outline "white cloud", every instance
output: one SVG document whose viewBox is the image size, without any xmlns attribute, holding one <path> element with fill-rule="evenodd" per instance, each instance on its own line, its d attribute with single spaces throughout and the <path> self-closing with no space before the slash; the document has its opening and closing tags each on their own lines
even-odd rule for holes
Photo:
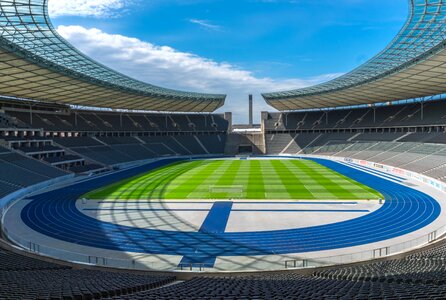
<svg viewBox="0 0 446 300">
<path fill-rule="evenodd" d="M 227 111 L 233 111 L 235 122 L 246 122 L 247 116 L 247 95 L 252 92 L 256 97 L 256 118 L 260 118 L 260 110 L 273 110 L 260 98 L 260 93 L 273 91 L 286 90 L 303 87 L 331 79 L 341 74 L 330 74 L 308 79 L 289 79 L 279 80 L 266 77 L 262 78 L 257 77 L 252 73 L 225 62 L 218 62 L 189 53 L 181 52 L 167 46 L 159 46 L 134 38 L 106 33 L 98 29 L 89 29 L 79 26 L 59 26 L 58 31 L 61 35 L 86 54 L 96 60 L 110 67 L 134 78 L 160 86 L 177 89 L 204 92 L 228 94 L 227 104 L 222 110 Z"/>
<path fill-rule="evenodd" d="M 220 31 L 222 30 L 221 26 L 216 25 L 211 23 L 210 21 L 206 20 L 194 19 L 190 19 L 189 22 L 196 24 L 208 30 L 215 31 Z"/>
<path fill-rule="evenodd" d="M 83 16 L 104 17 L 108 17 L 112 16 L 119 10 L 123 8 L 129 0 L 50 0 L 49 3 L 49 10 L 50 16 L 54 17 L 63 16 Z"/>
</svg>

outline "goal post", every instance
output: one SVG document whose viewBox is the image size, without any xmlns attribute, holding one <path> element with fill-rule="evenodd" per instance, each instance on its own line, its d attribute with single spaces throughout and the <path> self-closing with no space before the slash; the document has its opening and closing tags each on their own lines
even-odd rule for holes
<svg viewBox="0 0 446 300">
<path fill-rule="evenodd" d="M 211 198 L 214 197 L 219 198 L 223 197 L 230 198 L 236 198 L 241 199 L 243 196 L 244 190 L 244 186 L 240 185 L 229 185 L 225 186 L 209 186 L 209 194 Z"/>
</svg>

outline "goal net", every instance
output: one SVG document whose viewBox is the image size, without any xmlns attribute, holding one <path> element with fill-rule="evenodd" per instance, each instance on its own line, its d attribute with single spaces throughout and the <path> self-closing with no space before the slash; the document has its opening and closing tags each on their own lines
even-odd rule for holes
<svg viewBox="0 0 446 300">
<path fill-rule="evenodd" d="M 242 186 L 236 185 L 233 185 L 229 186 L 209 186 L 209 194 L 211 198 L 223 198 L 221 197 L 228 198 L 234 198 L 241 199 L 243 196 L 244 191 L 244 187 Z"/>
</svg>

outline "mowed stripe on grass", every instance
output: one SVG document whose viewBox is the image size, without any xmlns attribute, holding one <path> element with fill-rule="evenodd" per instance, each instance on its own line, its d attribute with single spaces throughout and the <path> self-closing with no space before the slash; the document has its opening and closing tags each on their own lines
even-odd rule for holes
<svg viewBox="0 0 446 300">
<path fill-rule="evenodd" d="M 121 200 L 134 199 L 158 200 L 167 199 L 221 199 L 238 198 L 243 199 L 294 200 L 358 200 L 383 198 L 380 194 L 372 189 L 312 161 L 302 160 L 201 160 L 197 161 L 185 161 L 161 168 L 140 176 L 134 177 L 89 193 L 85 198 L 96 199 Z"/>
</svg>

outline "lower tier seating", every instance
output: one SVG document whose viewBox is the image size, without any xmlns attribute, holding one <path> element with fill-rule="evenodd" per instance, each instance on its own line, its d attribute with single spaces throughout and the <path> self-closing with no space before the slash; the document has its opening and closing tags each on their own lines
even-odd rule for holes
<svg viewBox="0 0 446 300">
<path fill-rule="evenodd" d="M 417 140 L 407 138 L 413 134 L 375 133 L 315 133 L 285 134 L 281 133 L 279 134 L 268 134 L 266 138 L 268 154 L 284 154 L 293 155 L 306 154 L 330 156 L 347 157 L 371 161 L 402 168 L 416 172 L 440 180 L 446 180 L 446 152 L 444 144 L 440 143 L 425 142 L 429 134 L 425 133 L 421 134 L 416 134 Z M 438 133 L 433 133 L 432 136 L 438 136 Z M 406 136 L 405 142 L 403 136 Z"/>
<path fill-rule="evenodd" d="M 142 275 L 138 275 L 127 273 L 116 273 L 100 271 L 86 270 L 50 270 L 28 271 L 12 271 L 0 272 L 0 299 L 98 299 L 129 294 L 154 288 L 164 285 L 174 280 L 174 277 L 164 276 Z"/>
<path fill-rule="evenodd" d="M 29 257 L 6 250 L 2 249 L 0 252 L 0 299 L 98 299 L 125 295 L 144 291 L 164 285 L 174 281 L 176 277 L 159 274 L 153 274 L 141 275 L 124 272 L 114 272 L 95 270 L 77 269 Z"/>
<path fill-rule="evenodd" d="M 112 165 L 134 161 L 143 160 L 166 156 L 183 155 L 194 155 L 223 154 L 226 140 L 226 134 L 221 135 L 173 136 L 164 136 L 142 137 L 137 139 L 133 137 L 125 137 L 97 138 L 102 142 L 98 145 L 93 145 L 94 138 L 75 138 L 71 141 L 72 138 L 58 138 L 57 142 L 64 145 L 73 152 L 93 161 L 106 165 Z M 75 141 L 80 141 L 80 145 L 76 145 Z"/>
<path fill-rule="evenodd" d="M 291 271 L 275 274 L 246 275 L 215 277 L 198 277 L 182 282 L 176 281 L 174 276 L 152 273 L 140 275 L 122 271 L 117 272 L 107 271 L 78 269 L 43 261 L 5 250 L 0 250 L 0 299 L 150 299 L 163 300 L 222 299 L 396 299 L 446 299 L 446 268 L 443 262 L 446 258 L 446 243 L 442 242 L 427 249 L 409 255 L 401 259 L 365 263 L 347 267 L 333 267 L 307 275 L 301 275 Z"/>
<path fill-rule="evenodd" d="M 5 148 L 0 147 L 0 198 L 12 193 L 25 187 L 33 185 L 59 177 L 69 174 L 68 173 L 34 159 L 12 152 Z"/>
<path fill-rule="evenodd" d="M 319 299 L 442 299 L 446 294 L 446 286 L 380 282 L 381 281 L 363 281 L 337 280 L 293 274 L 285 274 L 281 275 L 274 275 L 239 277 L 213 278 L 195 278 L 186 282 L 155 290 L 117 297 L 113 297 L 109 299 L 125 299 L 182 300 L 205 299 Z"/>
</svg>

